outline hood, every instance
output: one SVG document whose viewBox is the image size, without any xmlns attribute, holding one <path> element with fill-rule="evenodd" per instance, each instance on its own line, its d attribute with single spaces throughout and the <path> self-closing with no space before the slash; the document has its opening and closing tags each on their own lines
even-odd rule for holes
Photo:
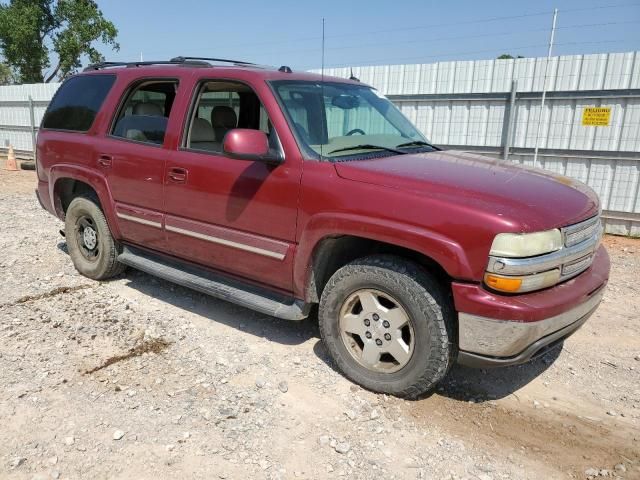
<svg viewBox="0 0 640 480">
<path fill-rule="evenodd" d="M 334 163 L 339 176 L 345 179 L 399 189 L 449 202 L 468 205 L 510 220 L 517 230 L 532 231 L 551 229 L 579 222 L 598 213 L 599 203 L 596 193 L 581 182 L 546 171 L 520 166 L 478 155 L 455 151 L 437 151 L 417 154 L 410 154 L 374 159 Z"/>
</svg>

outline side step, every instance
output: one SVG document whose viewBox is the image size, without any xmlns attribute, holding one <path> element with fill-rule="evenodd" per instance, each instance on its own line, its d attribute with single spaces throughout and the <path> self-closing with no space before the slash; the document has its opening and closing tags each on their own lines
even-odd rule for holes
<svg viewBox="0 0 640 480">
<path fill-rule="evenodd" d="M 124 246 L 123 251 L 118 257 L 118 261 L 124 264 L 175 283 L 265 314 L 288 320 L 301 320 L 307 317 L 311 306 L 302 301 L 255 287 L 192 265 L 167 258 L 130 246 Z"/>
</svg>

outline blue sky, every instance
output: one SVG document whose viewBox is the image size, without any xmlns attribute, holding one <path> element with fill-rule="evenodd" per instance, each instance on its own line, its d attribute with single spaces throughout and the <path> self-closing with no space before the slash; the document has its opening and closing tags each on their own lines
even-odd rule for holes
<svg viewBox="0 0 640 480">
<path fill-rule="evenodd" d="M 380 1 L 326 0 L 314 2 L 273 0 L 269 1 L 238 0 L 233 2 L 185 0 L 170 3 L 147 0 L 98 0 L 102 12 L 119 28 L 120 52 L 104 51 L 108 60 L 139 60 L 141 53 L 145 60 L 167 59 L 177 55 L 209 56 L 239 59 L 278 66 L 284 64 L 296 69 L 318 68 L 321 63 L 321 29 L 324 16 L 326 37 L 325 62 L 326 67 L 337 66 L 411 63 L 494 58 L 503 52 L 530 57 L 546 55 L 553 8 L 559 8 L 555 55 L 640 50 L 640 0 L 595 0 L 479 1 L 467 0 L 439 2 L 428 0 Z"/>
</svg>

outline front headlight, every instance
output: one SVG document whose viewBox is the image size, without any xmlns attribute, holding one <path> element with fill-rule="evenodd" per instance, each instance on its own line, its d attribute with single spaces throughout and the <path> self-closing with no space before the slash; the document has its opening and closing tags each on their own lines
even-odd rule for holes
<svg viewBox="0 0 640 480">
<path fill-rule="evenodd" d="M 557 284 L 561 276 L 560 268 L 544 268 L 540 271 L 510 271 L 507 275 L 502 272 L 505 262 L 509 259 L 530 259 L 535 263 L 535 257 L 544 258 L 545 254 L 549 254 L 563 248 L 563 237 L 559 228 L 547 231 L 523 234 L 509 233 L 497 234 L 492 244 L 490 252 L 490 262 L 484 277 L 484 283 L 490 288 L 497 291 L 509 293 L 522 293 L 534 291 L 549 287 Z"/>
<path fill-rule="evenodd" d="M 491 246 L 490 256 L 513 258 L 517 258 L 530 257 L 552 252 L 561 249 L 563 245 L 562 235 L 559 229 L 548 230 L 548 231 L 524 234 L 508 233 L 497 234 Z"/>
</svg>

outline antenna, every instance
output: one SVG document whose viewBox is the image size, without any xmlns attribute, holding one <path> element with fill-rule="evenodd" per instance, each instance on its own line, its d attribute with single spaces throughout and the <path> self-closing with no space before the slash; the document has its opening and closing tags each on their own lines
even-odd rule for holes
<svg viewBox="0 0 640 480">
<path fill-rule="evenodd" d="M 323 16 L 322 21 L 322 32 L 321 55 L 321 101 L 322 107 L 324 110 L 324 76 L 325 54 L 325 19 Z M 322 160 L 323 154 L 323 144 L 321 141 L 320 146 L 320 155 Z M 325 112 L 323 112 L 325 120 L 326 125 L 326 116 Z M 323 136 L 322 141 L 324 141 L 324 131 Z M 327 129 L 323 125 L 323 129 Z"/>
<path fill-rule="evenodd" d="M 325 53 L 325 19 L 323 16 L 322 21 L 322 34 L 321 55 L 321 76 L 323 82 L 324 80 L 324 75 Z"/>
</svg>

